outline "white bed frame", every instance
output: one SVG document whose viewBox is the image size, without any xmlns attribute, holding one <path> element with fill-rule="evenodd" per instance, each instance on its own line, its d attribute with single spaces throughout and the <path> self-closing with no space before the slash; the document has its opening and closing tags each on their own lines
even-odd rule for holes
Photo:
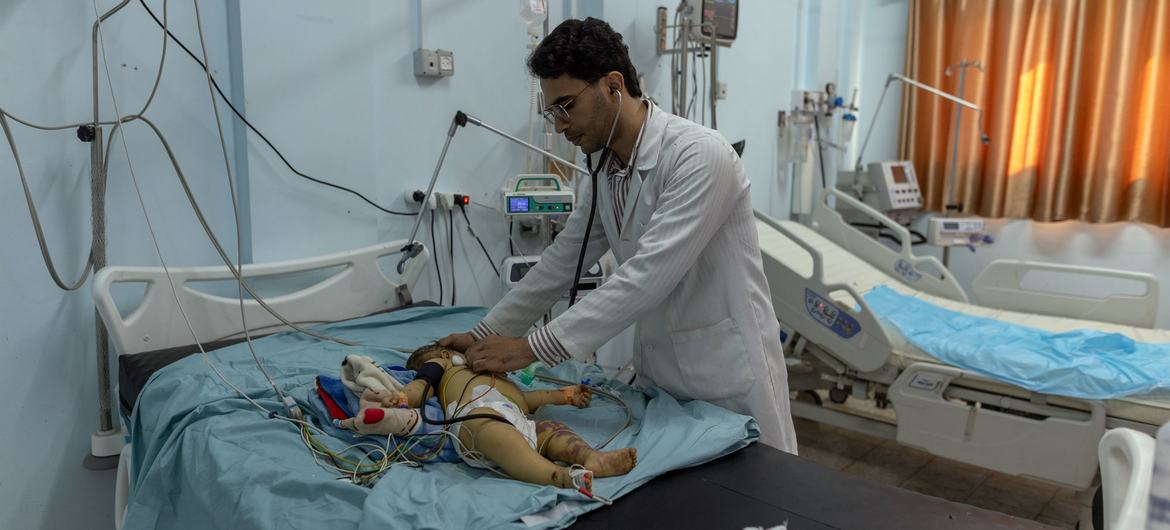
<svg viewBox="0 0 1170 530">
<path fill-rule="evenodd" d="M 968 303 L 968 295 L 942 262 L 933 256 L 919 256 L 913 253 L 911 235 L 908 229 L 877 210 L 842 191 L 834 188 L 821 194 L 811 216 L 811 228 L 851 253 L 906 284 L 920 290 L 937 296 Z M 882 242 L 850 225 L 830 202 L 856 210 L 892 232 L 902 242 L 896 252 Z"/>
<path fill-rule="evenodd" d="M 291 322 L 306 323 L 344 320 L 411 303 L 411 290 L 429 259 L 428 250 L 408 262 L 399 278 L 391 279 L 383 270 L 394 270 L 393 264 L 386 268 L 383 258 L 399 254 L 405 239 L 358 249 L 302 259 L 242 266 L 242 274 L 246 279 L 259 280 L 338 269 L 322 281 L 294 292 L 263 298 L 267 304 Z M 120 356 L 195 344 L 180 311 L 165 271 L 160 267 L 112 266 L 99 271 L 93 285 L 93 298 Z M 235 277 L 226 266 L 169 267 L 170 278 L 174 281 L 179 300 L 201 343 L 243 336 L 239 298 L 210 294 L 194 287 L 201 282 L 234 281 Z M 245 296 L 244 311 L 250 328 L 268 333 L 286 328 L 256 301 Z M 121 283 L 146 283 L 146 289 L 139 304 L 130 314 L 123 316 L 116 306 L 113 287 Z"/>
<path fill-rule="evenodd" d="M 254 281 L 315 273 L 328 275 L 309 286 L 274 296 L 262 296 L 267 304 L 290 321 L 299 324 L 306 324 L 344 320 L 412 303 L 411 291 L 431 258 L 427 249 L 406 263 L 402 273 L 396 274 L 397 259 L 386 258 L 399 255 L 407 240 L 399 240 L 358 249 L 303 259 L 242 266 L 243 277 Z M 92 290 L 95 303 L 119 355 L 130 355 L 194 344 L 191 333 L 179 310 L 166 273 L 161 267 L 106 267 L 96 275 Z M 236 281 L 226 266 L 213 267 L 172 267 L 168 269 L 183 308 L 201 343 L 244 336 L 238 298 L 210 294 L 196 287 L 199 282 Z M 121 450 L 115 489 L 115 528 L 121 528 L 130 494 L 130 470 L 132 447 L 128 442 Z M 288 329 L 254 300 L 245 297 L 244 308 L 250 331 L 267 334 Z M 115 301 L 115 286 L 124 283 L 146 283 L 140 304 L 125 316 L 120 312 Z"/>
<path fill-rule="evenodd" d="M 1103 403 L 1051 397 L 988 379 L 952 366 L 922 362 L 897 367 L 890 354 L 903 346 L 901 335 L 884 328 L 860 295 L 847 285 L 827 283 L 824 274 L 824 254 L 783 223 L 757 212 L 757 219 L 804 249 L 812 258 L 813 276 L 805 277 L 787 263 L 764 254 L 764 265 L 776 314 L 783 328 L 794 331 L 785 352 L 796 369 L 812 370 L 818 377 L 789 378 L 793 391 L 851 387 L 854 397 L 866 399 L 885 394 L 896 410 L 897 425 L 801 401 L 792 402 L 793 415 L 890 439 L 948 458 L 1010 474 L 1035 478 L 1085 492 L 1093 485 L 1097 471 L 1097 445 L 1107 427 L 1108 418 Z M 950 274 L 914 276 L 920 265 L 935 265 L 911 252 L 908 232 L 873 209 L 834 189 L 822 195 L 812 216 L 815 230 L 889 275 L 925 292 L 966 302 L 966 297 Z M 995 267 L 979 292 L 996 292 L 995 302 L 1014 308 L 1036 309 L 1018 297 L 1036 296 L 1029 290 L 1013 298 L 1006 287 L 1015 274 L 1034 268 L 1093 274 L 1096 270 L 1019 262 Z M 865 212 L 902 237 L 902 248 L 897 252 L 851 226 L 828 206 L 828 196 Z M 836 309 L 854 319 L 857 329 L 848 338 L 828 328 L 806 305 L 806 299 L 841 300 L 840 291 L 850 294 L 857 308 L 838 302 Z M 1080 317 L 1099 314 L 1086 296 L 1078 305 L 1057 314 Z M 1132 317 L 1145 317 L 1153 300 L 1129 299 L 1146 305 L 1141 310 L 1124 313 Z M 1141 275 L 1105 271 L 1106 276 L 1133 279 Z M 1117 296 L 1098 299 L 1101 308 L 1117 303 Z M 1156 294 L 1155 280 L 1147 275 L 1141 279 Z"/>
<path fill-rule="evenodd" d="M 1067 317 L 1150 328 L 1155 326 L 1158 307 L 1158 281 L 1152 274 L 1100 268 L 1014 260 L 996 260 L 987 266 L 971 287 L 979 305 L 1015 311 Z M 1087 282 L 1105 279 L 1121 280 L 1141 285 L 1145 291 L 1140 294 L 1109 294 L 1102 297 L 1046 291 L 1028 288 L 1023 279 L 1030 273 L 1056 273 L 1060 275 L 1081 277 Z"/>
</svg>

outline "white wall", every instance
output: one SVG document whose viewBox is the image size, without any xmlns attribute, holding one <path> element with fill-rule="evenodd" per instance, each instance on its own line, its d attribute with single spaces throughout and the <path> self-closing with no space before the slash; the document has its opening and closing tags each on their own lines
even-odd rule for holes
<svg viewBox="0 0 1170 530">
<path fill-rule="evenodd" d="M 386 206 L 403 210 L 402 191 L 426 186 L 454 111 L 460 108 L 520 137 L 526 136 L 529 81 L 524 64 L 527 36 L 515 2 L 465 2 L 451 0 L 423 2 L 423 47 L 451 49 L 455 52 L 456 75 L 432 81 L 413 76 L 411 51 L 417 46 L 416 3 L 359 2 L 321 8 L 318 2 L 248 2 L 241 5 L 242 51 L 248 115 L 302 170 L 361 191 Z M 787 184 L 776 158 L 776 113 L 788 103 L 795 63 L 796 0 L 755 4 L 741 19 L 740 38 L 731 49 L 720 49 L 720 77 L 728 83 L 730 99 L 719 104 L 719 130 L 731 141 L 747 139 L 745 162 L 757 207 L 781 216 L 787 213 Z M 293 177 L 267 149 L 251 140 L 249 146 L 255 257 L 256 261 L 306 256 L 407 236 L 413 219 L 387 216 L 348 196 Z M 501 183 L 524 170 L 525 151 L 474 126 L 458 131 L 440 175 L 438 189 L 468 193 L 479 203 L 496 204 Z M 583 1 L 550 3 L 552 28 L 567 15 L 602 17 L 624 35 L 637 70 L 646 77 L 647 93 L 663 103 L 669 100 L 668 57 L 656 55 L 654 30 L 657 2 Z M 493 304 L 502 293 L 491 269 L 457 217 L 456 266 L 461 304 Z M 497 262 L 507 254 L 506 226 L 498 213 L 478 206 L 468 209 L 476 228 Z M 448 247 L 439 222 L 438 248 Z M 443 274 L 449 301 L 450 273 Z M 288 35 L 309 35 L 313 38 L 289 39 Z M 451 265 L 443 255 L 444 272 Z"/>
<path fill-rule="evenodd" d="M 423 17 L 423 46 L 455 51 L 456 74 L 446 79 L 422 79 L 414 77 L 412 53 L 417 39 L 415 2 L 356 2 L 322 7 L 318 1 L 241 3 L 242 51 L 249 118 L 305 172 L 356 189 L 386 206 L 403 211 L 402 193 L 408 188 L 426 189 L 455 111 L 461 109 L 522 138 L 526 133 L 529 80 L 525 71 L 526 30 L 519 17 L 518 2 L 425 1 Z M 312 255 L 408 236 L 414 217 L 390 217 L 347 195 L 329 190 L 291 175 L 272 154 L 253 140 L 249 145 L 255 259 L 259 261 Z M 458 130 L 443 167 L 436 190 L 467 193 L 479 203 L 496 205 L 503 181 L 523 171 L 526 152 L 481 129 L 471 126 Z M 456 214 L 456 265 L 460 304 L 490 304 L 499 298 L 499 283 L 473 239 L 466 233 L 464 221 Z M 506 227 L 498 212 L 474 205 L 467 211 L 496 261 L 507 255 Z M 448 303 L 450 299 L 450 264 L 445 251 L 442 260 Z M 445 218 L 438 223 L 438 246 L 446 251 Z M 429 243 L 425 224 L 419 238 Z"/>
<path fill-rule="evenodd" d="M 79 291 L 65 294 L 53 285 L 41 261 L 12 158 L 5 142 L 0 147 L 0 315 L 0 433 L 5 446 L 0 475 L 0 528 L 110 528 L 113 523 L 113 473 L 83 470 L 81 461 L 89 451 L 89 437 L 98 427 L 93 311 L 88 284 Z M 89 35 L 95 16 L 90 2 L 15 2 L 0 2 L 0 106 L 17 115 L 46 125 L 92 120 Z M 89 241 L 89 145 L 77 141 L 74 131 L 42 132 L 11 123 L 55 261 L 67 281 L 77 278 Z M 170 47 L 159 95 L 148 113 L 169 137 L 198 197 L 227 245 L 234 246 L 227 206 L 227 188 L 202 74 L 175 46 Z M 216 261 L 183 197 L 164 153 L 142 124 L 128 126 L 126 137 L 136 173 L 161 238 L 162 251 L 170 263 L 209 264 Z M 104 25 L 115 93 L 122 113 L 136 112 L 142 105 L 157 70 L 162 33 L 135 1 Z M 111 158 L 108 195 L 109 264 L 155 265 L 159 262 L 149 240 L 119 143 Z M 201 5 L 213 65 L 226 64 L 224 6 L 206 2 Z M 174 33 L 196 47 L 191 2 L 171 2 L 170 17 Z M 104 72 L 101 77 L 101 113 L 106 119 L 114 115 Z M 104 0 L 97 3 L 103 12 L 116 3 Z M 149 2 L 161 17 L 161 1 Z M 226 70 L 215 73 L 226 81 Z"/>
</svg>

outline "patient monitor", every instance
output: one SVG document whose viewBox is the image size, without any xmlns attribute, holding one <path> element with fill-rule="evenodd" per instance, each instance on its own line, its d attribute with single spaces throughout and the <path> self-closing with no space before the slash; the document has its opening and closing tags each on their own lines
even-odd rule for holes
<svg viewBox="0 0 1170 530">
<path fill-rule="evenodd" d="M 901 161 L 887 161 L 870 163 L 866 171 L 854 171 L 840 172 L 837 187 L 854 196 L 898 222 L 905 224 L 923 207 L 923 199 L 912 162 L 903 160 Z"/>
</svg>

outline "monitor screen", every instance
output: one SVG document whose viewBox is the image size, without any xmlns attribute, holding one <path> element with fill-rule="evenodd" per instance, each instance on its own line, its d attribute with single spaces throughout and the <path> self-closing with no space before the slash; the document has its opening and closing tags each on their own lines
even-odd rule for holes
<svg viewBox="0 0 1170 530">
<path fill-rule="evenodd" d="M 702 5 L 702 13 L 701 20 L 704 25 L 709 23 L 714 25 L 717 38 L 730 40 L 734 40 L 737 35 L 738 11 L 738 0 L 703 0 Z M 705 35 L 710 35 L 710 27 L 703 27 L 700 31 Z"/>
<path fill-rule="evenodd" d="M 511 270 L 509 275 L 512 282 L 519 282 L 529 271 L 532 265 L 528 263 L 518 263 Z"/>
<path fill-rule="evenodd" d="M 509 197 L 508 212 L 511 213 L 520 213 L 529 212 L 529 197 Z"/>
<path fill-rule="evenodd" d="M 905 184 L 910 182 L 906 174 L 906 167 L 900 164 L 895 165 L 891 165 L 890 167 L 893 180 L 894 184 Z"/>
</svg>

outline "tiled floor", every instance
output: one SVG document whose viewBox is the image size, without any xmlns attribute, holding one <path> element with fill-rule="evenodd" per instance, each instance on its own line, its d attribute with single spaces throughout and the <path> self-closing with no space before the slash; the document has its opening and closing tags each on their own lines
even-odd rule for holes
<svg viewBox="0 0 1170 530">
<path fill-rule="evenodd" d="M 796 425 L 800 455 L 823 465 L 873 480 L 926 494 L 1034 520 L 1059 528 L 1076 529 L 1078 519 L 1089 520 L 1091 497 L 1045 483 L 1010 476 L 942 458 L 886 440 L 797 418 Z"/>
</svg>

